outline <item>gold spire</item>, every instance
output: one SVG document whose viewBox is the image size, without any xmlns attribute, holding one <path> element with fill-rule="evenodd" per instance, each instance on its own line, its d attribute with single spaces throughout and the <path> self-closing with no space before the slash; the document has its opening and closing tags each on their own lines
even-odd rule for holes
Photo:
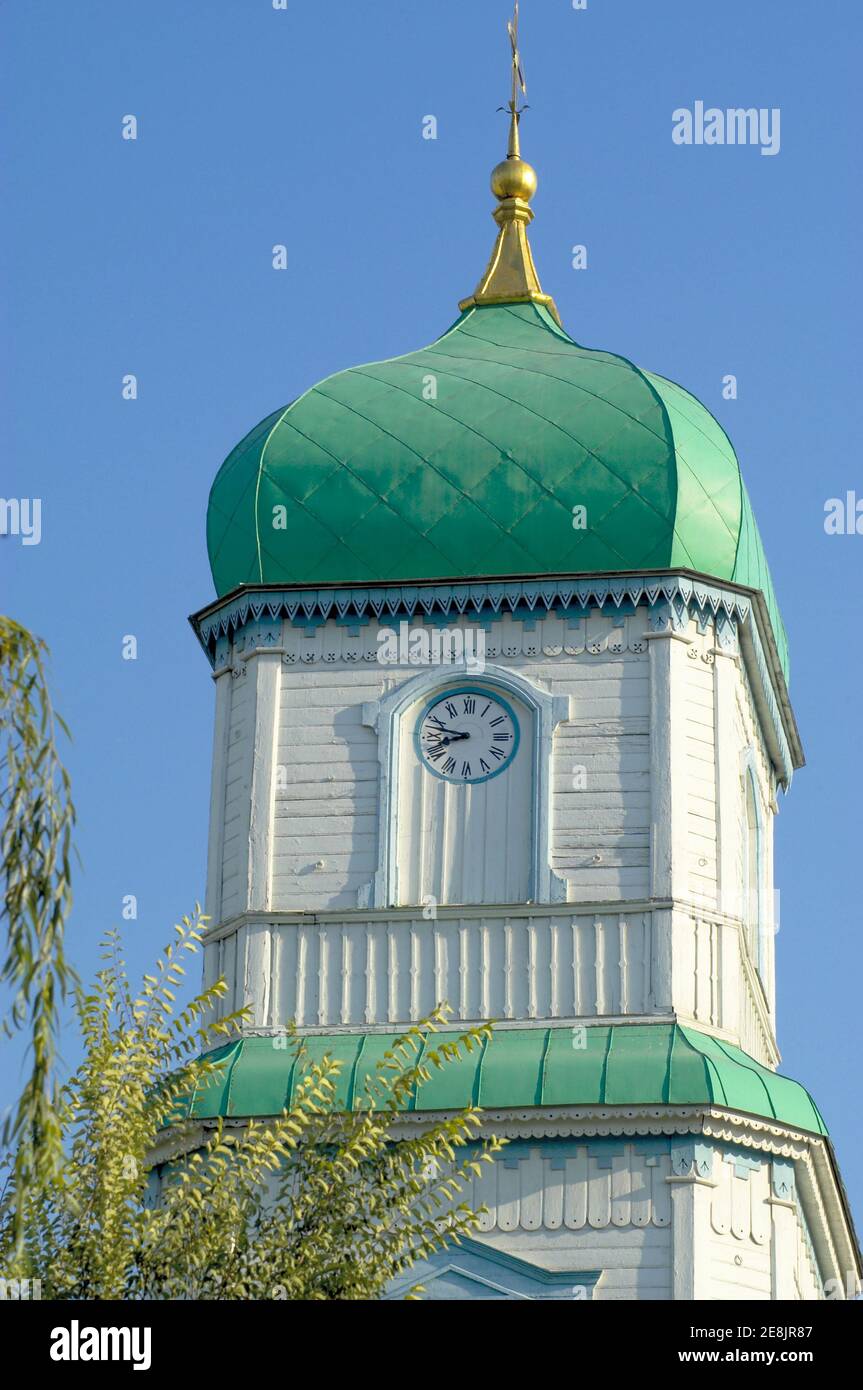
<svg viewBox="0 0 863 1390">
<path fill-rule="evenodd" d="M 519 128 L 523 108 L 518 106 L 518 91 L 526 96 L 526 87 L 518 44 L 519 4 L 515 1 L 514 19 L 507 24 L 512 50 L 512 92 L 510 101 L 504 109 L 511 113 L 507 157 L 492 171 L 491 188 L 499 203 L 493 213 L 499 231 L 489 264 L 473 295 L 458 304 L 463 311 L 478 305 L 524 302 L 544 304 L 560 324 L 559 314 L 552 298 L 542 293 L 527 235 L 527 228 L 534 215 L 529 205 L 537 186 L 537 176 L 532 166 L 521 159 Z"/>
</svg>

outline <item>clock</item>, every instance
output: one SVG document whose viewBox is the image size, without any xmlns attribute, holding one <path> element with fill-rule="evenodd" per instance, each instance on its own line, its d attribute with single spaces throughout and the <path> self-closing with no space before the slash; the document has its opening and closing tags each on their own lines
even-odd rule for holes
<svg viewBox="0 0 863 1390">
<path fill-rule="evenodd" d="M 420 761 L 430 773 L 452 784 L 474 784 L 483 782 L 505 771 L 515 758 L 520 738 L 519 724 L 515 712 L 505 699 L 479 687 L 460 687 L 437 694 L 420 715 L 415 732 L 415 745 Z"/>
</svg>

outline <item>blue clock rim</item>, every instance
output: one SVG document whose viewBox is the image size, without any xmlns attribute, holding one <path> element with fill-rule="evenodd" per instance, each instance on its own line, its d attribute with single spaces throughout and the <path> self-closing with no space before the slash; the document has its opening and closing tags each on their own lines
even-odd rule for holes
<svg viewBox="0 0 863 1390">
<path fill-rule="evenodd" d="M 493 779 L 508 769 L 514 761 L 520 745 L 521 730 L 518 716 L 508 700 L 498 693 L 495 687 L 461 686 L 453 688 L 443 686 L 427 701 L 418 717 L 414 731 L 414 744 L 417 757 L 421 765 L 431 774 L 451 786 L 478 785 Z M 491 772 L 478 777 L 472 777 L 456 782 L 429 766 L 423 756 L 420 738 L 423 721 L 430 710 L 446 696 L 455 696 L 460 694 L 485 695 L 492 698 L 505 709 L 512 721 L 515 733 L 514 745 L 510 755 L 502 765 Z"/>
</svg>

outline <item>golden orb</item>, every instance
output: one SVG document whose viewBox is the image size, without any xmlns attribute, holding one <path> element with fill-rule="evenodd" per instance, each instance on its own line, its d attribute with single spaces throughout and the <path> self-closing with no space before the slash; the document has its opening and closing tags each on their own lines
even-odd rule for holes
<svg viewBox="0 0 863 1390">
<path fill-rule="evenodd" d="M 497 199 L 518 198 L 528 203 L 535 193 L 537 186 L 537 175 L 532 166 L 518 157 L 511 156 L 496 166 L 491 175 L 491 188 Z"/>
</svg>

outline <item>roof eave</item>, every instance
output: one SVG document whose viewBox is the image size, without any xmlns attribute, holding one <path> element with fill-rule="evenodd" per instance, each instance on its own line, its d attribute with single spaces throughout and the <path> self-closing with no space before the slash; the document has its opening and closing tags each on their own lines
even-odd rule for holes
<svg viewBox="0 0 863 1390">
<path fill-rule="evenodd" d="M 766 601 L 759 589 L 682 566 L 664 568 L 592 572 L 496 574 L 463 576 L 441 576 L 417 580 L 386 580 L 361 583 L 337 582 L 330 584 L 263 583 L 240 584 L 189 616 L 189 622 L 203 648 L 207 650 L 201 635 L 201 624 L 210 616 L 246 592 L 273 593 L 288 590 L 299 593 L 322 591 L 333 592 L 350 588 L 369 590 L 391 590 L 395 588 L 427 589 L 444 584 L 497 584 L 511 582 L 540 582 L 546 579 L 601 582 L 640 577 L 679 576 L 716 585 L 750 599 L 773 691 L 778 704 L 784 732 L 788 742 L 793 770 L 805 766 L 805 757 Z M 788 778 L 780 778 L 784 785 Z"/>
</svg>

